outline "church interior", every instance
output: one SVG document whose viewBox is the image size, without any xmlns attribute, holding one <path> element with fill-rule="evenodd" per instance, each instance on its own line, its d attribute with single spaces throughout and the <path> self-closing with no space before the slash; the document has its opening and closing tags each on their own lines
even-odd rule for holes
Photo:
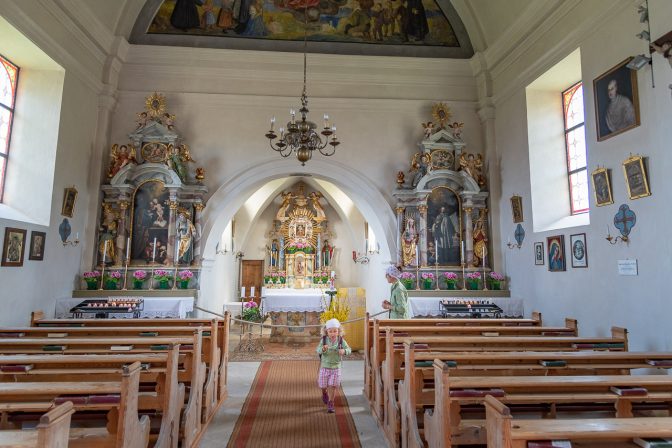
<svg viewBox="0 0 672 448">
<path fill-rule="evenodd" d="M 672 330 L 665 321 L 672 311 L 665 289 L 672 270 L 672 244 L 657 236 L 672 216 L 665 191 L 672 191 L 665 113 L 672 113 L 672 2 L 660 0 L 2 0 L 0 14 L 0 251 L 0 446 L 73 447 L 529 447 L 672 447 Z"/>
</svg>

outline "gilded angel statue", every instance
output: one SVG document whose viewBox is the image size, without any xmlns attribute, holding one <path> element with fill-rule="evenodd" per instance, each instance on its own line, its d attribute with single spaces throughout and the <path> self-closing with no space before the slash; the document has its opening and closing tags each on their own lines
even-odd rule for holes
<svg viewBox="0 0 672 448">
<path fill-rule="evenodd" d="M 462 129 L 465 123 L 461 122 L 454 122 L 448 125 L 452 130 L 453 136 L 456 138 L 461 138 Z"/>
<path fill-rule="evenodd" d="M 320 203 L 319 204 L 319 199 L 322 198 L 322 194 L 318 192 L 312 192 L 309 196 L 310 200 L 311 198 L 312 205 L 316 213 L 316 221 L 320 221 L 326 219 L 325 213 Z"/>
<path fill-rule="evenodd" d="M 136 158 L 136 148 L 132 145 L 121 145 L 113 144 L 111 150 L 110 159 L 110 163 L 108 171 L 108 178 L 112 178 L 124 167 L 130 163 L 137 163 Z"/>
<path fill-rule="evenodd" d="M 286 193 L 281 193 L 282 199 L 282 203 L 276 215 L 276 219 L 280 221 L 284 221 L 288 219 L 285 215 L 288 208 L 289 208 L 291 200 L 296 197 L 292 192 L 288 192 Z"/>
<path fill-rule="evenodd" d="M 434 126 L 433 122 L 430 121 L 426 123 L 421 123 L 422 128 L 423 126 L 424 134 L 424 139 L 429 139 L 431 136 L 433 132 Z"/>
<path fill-rule="evenodd" d="M 465 172 L 477 182 L 479 186 L 485 186 L 485 179 L 483 176 L 481 171 L 483 166 L 483 162 L 481 154 L 476 155 L 468 153 L 462 153 L 460 157 L 460 170 Z"/>
</svg>

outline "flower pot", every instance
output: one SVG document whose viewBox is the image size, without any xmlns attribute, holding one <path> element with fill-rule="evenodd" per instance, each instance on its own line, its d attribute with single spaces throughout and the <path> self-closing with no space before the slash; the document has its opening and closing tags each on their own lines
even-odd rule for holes
<svg viewBox="0 0 672 448">
<path fill-rule="evenodd" d="M 143 289 L 143 286 L 144 280 L 134 279 L 133 282 L 133 288 L 137 290 Z"/>
<path fill-rule="evenodd" d="M 181 289 L 188 289 L 189 283 L 189 279 L 184 279 L 186 280 L 179 280 L 178 283 L 178 288 Z"/>
<path fill-rule="evenodd" d="M 158 289 L 169 289 L 170 287 L 170 285 L 169 280 L 159 280 L 158 283 Z"/>
<path fill-rule="evenodd" d="M 491 280 L 490 283 L 490 289 L 495 290 L 500 290 L 501 288 L 501 281 L 495 280 Z"/>
<path fill-rule="evenodd" d="M 423 280 L 423 289 L 426 290 L 431 290 L 432 288 L 432 280 Z"/>
<path fill-rule="evenodd" d="M 94 278 L 86 278 L 85 281 L 87 286 L 87 290 L 94 290 L 98 289 L 98 280 Z"/>
<path fill-rule="evenodd" d="M 454 280 L 446 280 L 446 286 L 448 290 L 455 290 L 456 288 L 456 281 Z"/>
<path fill-rule="evenodd" d="M 416 283 L 412 280 L 403 280 L 402 283 L 407 290 L 410 290 L 414 289 L 414 283 Z"/>
<path fill-rule="evenodd" d="M 466 281 L 467 289 L 472 290 L 478 290 L 479 288 L 479 281 L 476 279 L 467 279 Z"/>
<path fill-rule="evenodd" d="M 115 280 L 106 280 L 104 283 L 104 289 L 107 290 L 114 290 L 118 289 L 118 282 Z"/>
</svg>

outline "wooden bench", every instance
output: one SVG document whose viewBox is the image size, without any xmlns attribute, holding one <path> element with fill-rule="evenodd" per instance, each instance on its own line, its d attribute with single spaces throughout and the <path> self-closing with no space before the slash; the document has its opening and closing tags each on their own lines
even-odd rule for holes
<svg viewBox="0 0 672 448">
<path fill-rule="evenodd" d="M 143 386 L 138 398 L 138 410 L 150 413 L 150 419 L 157 415 L 160 419 L 158 427 L 158 434 L 150 437 L 156 448 L 176 448 L 179 440 L 180 418 L 181 411 L 184 404 L 185 390 L 184 384 L 178 383 L 178 367 L 180 354 L 178 346 L 172 346 L 164 353 L 97 355 L 8 355 L 0 356 L 0 382 L 32 382 L 87 381 L 93 378 L 99 381 L 112 381 L 120 375 L 124 366 L 137 362 L 141 362 L 140 380 Z M 5 409 L 0 406 L 0 411 L 6 414 L 11 408 Z M 146 389 L 151 388 L 151 392 Z"/>
<path fill-rule="evenodd" d="M 666 375 L 612 375 L 548 377 L 544 376 L 460 377 L 451 377 L 444 362 L 436 360 L 435 365 L 435 390 L 419 392 L 413 383 L 399 388 L 400 400 L 403 404 L 402 431 L 408 446 L 424 446 L 419 428 L 418 412 L 429 406 L 432 396 L 435 408 L 424 410 L 424 436 L 430 448 L 449 447 L 453 444 L 485 444 L 483 420 L 466 420 L 462 418 L 463 405 L 482 404 L 486 394 L 490 391 L 495 395 L 502 395 L 499 399 L 508 404 L 525 405 L 527 413 L 535 413 L 546 418 L 553 417 L 564 410 L 563 406 L 572 405 L 569 409 L 573 414 L 583 411 L 596 411 L 596 404 L 602 405 L 602 410 L 611 409 L 615 417 L 624 418 L 633 416 L 633 402 L 641 407 L 644 403 L 650 408 L 662 404 L 663 408 L 669 410 L 672 403 L 672 378 Z M 611 386 L 645 388 L 642 395 L 619 395 L 611 391 Z M 464 390 L 482 390 L 479 396 L 473 396 Z"/>
<path fill-rule="evenodd" d="M 369 313 L 366 313 L 365 320 L 364 346 L 365 386 L 364 391 L 365 395 L 370 402 L 373 400 L 373 357 L 374 335 L 379 335 L 382 328 L 394 328 L 408 326 L 426 326 L 430 327 L 445 326 L 538 326 L 542 326 L 542 317 L 541 313 L 534 311 L 530 319 L 510 319 L 506 318 L 502 319 L 467 318 L 431 319 L 371 319 Z"/>
<path fill-rule="evenodd" d="M 43 410 L 45 406 L 51 407 L 54 400 L 62 396 L 91 396 L 119 395 L 118 400 L 103 401 L 96 404 L 97 409 L 109 409 L 107 427 L 97 428 L 71 428 L 69 435 L 69 447 L 100 447 L 135 448 L 146 447 L 149 441 L 150 423 L 149 416 L 138 417 L 138 398 L 141 367 L 140 361 L 128 366 L 124 366 L 120 381 L 112 382 L 83 382 L 17 383 L 0 383 L 0 402 L 4 408 L 10 408 L 13 412 Z"/>
<path fill-rule="evenodd" d="M 538 420 L 514 419 L 509 408 L 492 396 L 486 396 L 485 400 L 487 437 L 487 447 L 492 448 L 527 448 L 528 441 L 555 440 L 588 441 L 585 446 L 600 446 L 613 448 L 629 446 L 637 446 L 627 440 L 637 437 L 642 438 L 667 438 L 672 437 L 672 417 L 645 417 L 612 419 L 606 418 L 596 418 L 561 420 Z"/>
<path fill-rule="evenodd" d="M 35 431 L 29 430 L 6 430 L 0 431 L 0 447 L 25 448 L 65 448 L 68 446 L 71 417 L 74 411 L 72 402 L 66 402 L 52 409 L 41 417 Z"/>
</svg>

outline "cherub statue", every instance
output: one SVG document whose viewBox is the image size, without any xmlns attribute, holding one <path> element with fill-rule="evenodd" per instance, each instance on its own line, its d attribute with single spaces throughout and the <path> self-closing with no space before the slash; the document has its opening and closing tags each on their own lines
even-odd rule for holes
<svg viewBox="0 0 672 448">
<path fill-rule="evenodd" d="M 434 126 L 433 122 L 430 121 L 426 123 L 421 123 L 422 128 L 423 126 L 424 132 L 424 139 L 429 139 L 431 136 L 433 132 Z"/>
<path fill-rule="evenodd" d="M 468 153 L 462 153 L 460 157 L 460 171 L 464 171 L 478 183 L 481 187 L 485 185 L 485 179 L 481 172 L 483 166 L 483 162 L 481 154 L 476 155 Z"/>
<path fill-rule="evenodd" d="M 319 199 L 322 198 L 322 194 L 318 192 L 311 192 L 308 197 L 311 199 L 312 205 L 316 213 L 316 217 L 315 220 L 319 222 L 327 218 L 326 217 L 325 213 L 320 203 L 319 204 Z"/>
<path fill-rule="evenodd" d="M 452 130 L 453 136 L 456 138 L 461 138 L 462 129 L 465 123 L 461 122 L 454 122 L 448 125 Z"/>
<path fill-rule="evenodd" d="M 403 188 L 403 187 L 405 180 L 405 176 L 403 171 L 398 171 L 397 175 L 397 179 L 396 181 L 399 189 Z"/>
<path fill-rule="evenodd" d="M 150 118 L 149 114 L 145 111 L 142 112 L 137 114 L 137 120 L 136 118 L 137 126 L 136 130 L 145 127 L 150 120 L 151 122 L 151 116 Z"/>
<path fill-rule="evenodd" d="M 168 113 L 164 113 L 159 119 L 160 122 L 170 130 L 174 129 L 174 124 L 175 116 Z"/>
<path fill-rule="evenodd" d="M 108 172 L 108 179 L 114 177 L 122 168 L 130 163 L 137 163 L 136 158 L 136 149 L 131 144 L 129 149 L 127 145 L 120 145 L 114 144 L 112 147 L 110 157 L 110 164 Z"/>
</svg>

